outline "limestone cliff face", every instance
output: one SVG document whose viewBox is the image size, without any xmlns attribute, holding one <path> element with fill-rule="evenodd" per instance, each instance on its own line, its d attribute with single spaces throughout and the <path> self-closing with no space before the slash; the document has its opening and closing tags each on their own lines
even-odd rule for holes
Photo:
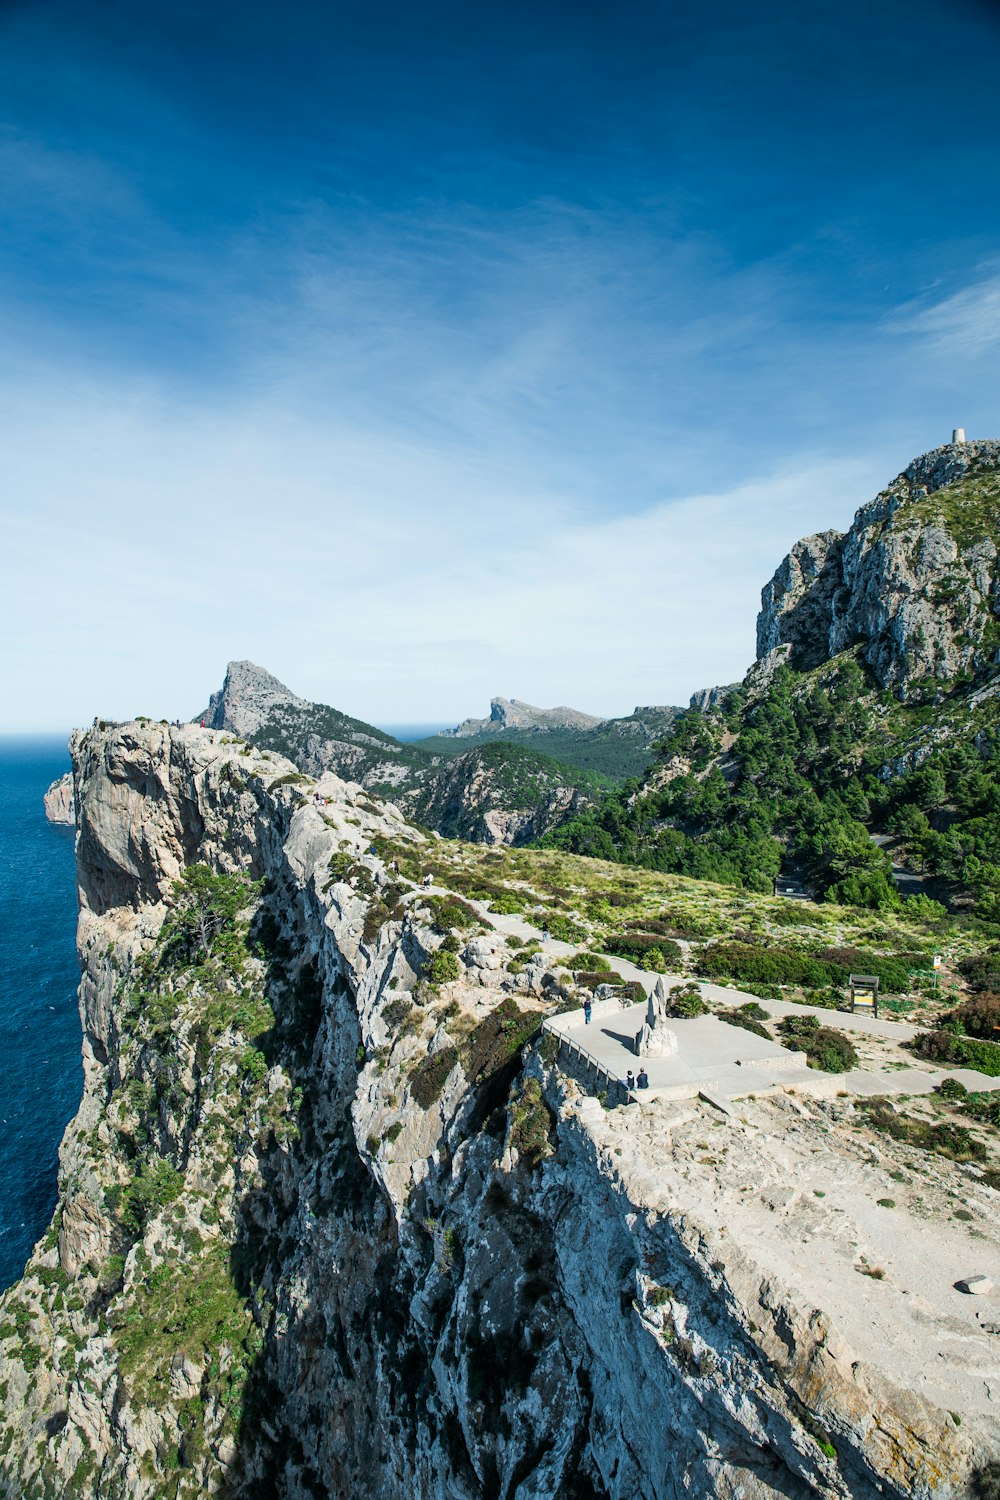
<svg viewBox="0 0 1000 1500">
<path fill-rule="evenodd" d="M 788 646 L 792 666 L 806 670 L 857 644 L 879 683 L 905 698 L 909 684 L 929 679 L 949 681 L 963 674 L 980 675 L 1000 663 L 1000 566 L 1000 442 L 979 441 L 941 447 L 915 460 L 885 491 L 860 509 L 846 535 L 830 530 L 797 543 L 764 589 L 757 629 L 757 659 L 764 660 L 779 647 Z"/>
<path fill-rule="evenodd" d="M 51 784 L 44 796 L 44 808 L 46 817 L 49 822 L 62 825 L 73 826 L 76 820 L 73 780 L 72 772 L 68 772 Z"/>
<path fill-rule="evenodd" d="M 640 1138 L 561 1073 L 534 1028 L 561 993 L 542 963 L 520 967 L 499 932 L 458 943 L 433 895 L 398 878 L 391 864 L 435 847 L 395 812 L 330 774 L 311 783 L 286 762 L 208 730 L 145 723 L 91 731 L 75 740 L 85 1097 L 62 1145 L 59 1208 L 24 1277 L 0 1302 L 0 1492 L 10 1500 L 153 1500 L 189 1496 L 572 1500 L 741 1496 L 743 1500 L 963 1495 L 971 1466 L 1000 1455 L 980 1390 L 960 1374 L 943 1410 L 933 1379 L 927 1395 L 902 1389 L 878 1339 L 858 1348 L 775 1272 L 759 1231 L 738 1243 L 704 1185 L 711 1111 L 698 1103 L 665 1118 L 644 1162 Z"/>
</svg>

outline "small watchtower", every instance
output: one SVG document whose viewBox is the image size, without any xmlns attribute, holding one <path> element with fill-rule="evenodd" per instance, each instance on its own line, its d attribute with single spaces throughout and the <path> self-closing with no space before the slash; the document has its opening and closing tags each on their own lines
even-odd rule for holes
<svg viewBox="0 0 1000 1500">
<path fill-rule="evenodd" d="M 967 443 L 966 433 L 964 427 L 958 427 L 952 430 L 952 445 L 961 444 Z"/>
</svg>

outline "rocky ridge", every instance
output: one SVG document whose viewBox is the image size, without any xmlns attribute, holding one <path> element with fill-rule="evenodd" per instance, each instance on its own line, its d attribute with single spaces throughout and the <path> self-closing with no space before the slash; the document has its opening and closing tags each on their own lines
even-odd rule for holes
<svg viewBox="0 0 1000 1500">
<path fill-rule="evenodd" d="M 72 742 L 80 805 L 78 846 L 85 1092 L 62 1146 L 58 1211 L 20 1283 L 0 1301 L 0 1488 L 8 1500 L 155 1500 L 201 1495 L 510 1497 L 514 1500 L 704 1496 L 955 1497 L 997 1478 L 996 1391 L 966 1375 L 981 1352 L 963 1342 L 946 1411 L 937 1393 L 942 1329 L 918 1306 L 908 1332 L 935 1376 L 925 1391 L 899 1386 L 899 1362 L 877 1339 L 839 1331 L 800 1251 L 807 1204 L 767 1180 L 775 1231 L 721 1214 L 712 1162 L 734 1152 L 725 1174 L 745 1199 L 751 1159 L 772 1160 L 766 1132 L 794 1128 L 802 1157 L 818 1162 L 830 1134 L 859 1161 L 870 1153 L 839 1105 L 815 1116 L 789 1100 L 724 1127 L 708 1105 L 608 1115 L 561 1071 L 534 1028 L 562 1000 L 559 976 L 519 952 L 452 897 L 402 882 L 391 866 L 433 847 L 394 810 L 328 773 L 314 783 L 287 762 L 208 730 L 143 723 L 89 731 Z M 831 1221 L 831 1244 L 851 1235 L 848 1221 Z M 899 1164 L 881 1142 L 882 1169 Z"/>
<path fill-rule="evenodd" d="M 508 700 L 502 697 L 496 697 L 491 700 L 490 715 L 484 719 L 468 718 L 453 729 L 440 731 L 440 737 L 466 738 L 489 732 L 501 732 L 505 730 L 543 730 L 562 729 L 583 730 L 595 728 L 604 722 L 602 718 L 564 706 L 547 709 L 539 708 L 516 699 Z"/>
<path fill-rule="evenodd" d="M 863 659 L 881 685 L 905 700 L 915 684 L 929 679 L 946 683 L 964 675 L 975 676 L 1000 664 L 1000 568 L 997 561 L 1000 530 L 1000 442 L 989 440 L 945 445 L 917 458 L 876 498 L 860 508 L 846 534 L 830 530 L 803 539 L 794 546 L 763 591 L 757 626 L 758 662 L 787 646 L 785 658 L 796 669 L 807 670 L 860 643 Z"/>
</svg>

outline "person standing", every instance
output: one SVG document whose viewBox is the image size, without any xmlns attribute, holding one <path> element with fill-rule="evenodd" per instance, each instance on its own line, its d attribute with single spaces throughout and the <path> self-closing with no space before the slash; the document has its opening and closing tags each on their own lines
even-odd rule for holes
<svg viewBox="0 0 1000 1500">
<path fill-rule="evenodd" d="M 592 1001 L 588 998 L 584 1003 L 584 1008 L 585 1024 L 589 1025 L 591 1023 L 592 1009 Z"/>
</svg>

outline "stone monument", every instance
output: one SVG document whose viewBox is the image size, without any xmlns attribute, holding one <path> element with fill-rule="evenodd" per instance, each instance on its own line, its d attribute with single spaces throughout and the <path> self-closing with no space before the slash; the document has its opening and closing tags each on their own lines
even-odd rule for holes
<svg viewBox="0 0 1000 1500">
<path fill-rule="evenodd" d="M 661 975 L 648 999 L 646 1018 L 642 1027 L 635 1035 L 634 1048 L 637 1056 L 644 1057 L 672 1055 L 678 1051 L 678 1039 L 676 1033 L 667 1026 L 668 1014 L 667 992 Z"/>
</svg>

